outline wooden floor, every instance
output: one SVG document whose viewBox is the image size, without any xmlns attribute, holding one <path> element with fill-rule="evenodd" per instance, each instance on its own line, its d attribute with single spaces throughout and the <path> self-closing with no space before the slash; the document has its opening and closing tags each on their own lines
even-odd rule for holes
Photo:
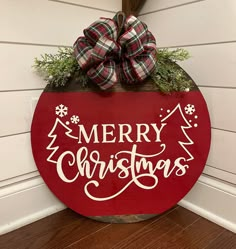
<svg viewBox="0 0 236 249">
<path fill-rule="evenodd" d="M 7 234 L 0 236 L 0 249 L 94 249 L 160 249 L 236 249 L 236 235 L 216 225 L 181 207 L 177 207 L 158 217 L 143 222 L 130 224 L 110 224 L 98 222 L 82 217 L 68 209 L 55 214 L 29 225 Z"/>
</svg>

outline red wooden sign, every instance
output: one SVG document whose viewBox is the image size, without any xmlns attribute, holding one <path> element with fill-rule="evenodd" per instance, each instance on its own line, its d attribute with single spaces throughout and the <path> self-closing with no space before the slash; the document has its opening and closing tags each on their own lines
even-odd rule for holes
<svg viewBox="0 0 236 249">
<path fill-rule="evenodd" d="M 208 155 L 210 143 L 210 121 L 206 104 L 200 92 L 199 90 L 188 92 L 174 93 L 170 95 L 163 95 L 157 92 L 124 92 L 106 93 L 84 92 L 44 92 L 41 96 L 35 111 L 32 126 L 32 148 L 35 161 L 40 172 L 47 185 L 57 197 L 69 207 L 79 213 L 86 216 L 160 213 L 170 208 L 182 199 L 192 187 L 202 172 Z"/>
</svg>

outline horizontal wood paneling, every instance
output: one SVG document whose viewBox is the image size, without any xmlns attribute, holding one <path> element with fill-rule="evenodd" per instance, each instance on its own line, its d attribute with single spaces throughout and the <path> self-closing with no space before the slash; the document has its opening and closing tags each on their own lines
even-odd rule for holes
<svg viewBox="0 0 236 249">
<path fill-rule="evenodd" d="M 207 175 L 212 176 L 219 179 L 229 182 L 233 184 L 236 184 L 236 174 L 235 174 L 222 170 L 209 166 L 206 165 L 204 169 L 203 173 Z"/>
<path fill-rule="evenodd" d="M 97 1 L 91 0 L 61 0 L 63 1 L 57 0 L 52 0 L 50 1 L 61 2 L 70 3 L 78 5 L 87 6 L 89 6 L 95 8 L 112 11 L 112 12 L 119 11 L 122 9 L 122 2 L 120 1 L 102 0 Z"/>
<path fill-rule="evenodd" d="M 179 63 L 188 73 L 195 81 L 198 85 L 211 86 L 215 86 L 232 87 L 236 88 L 235 72 L 236 64 L 236 43 L 224 43 L 220 44 L 214 44 L 202 46 L 182 47 L 188 50 L 191 56 L 188 60 Z"/>
<path fill-rule="evenodd" d="M 31 150 L 30 141 L 30 135 L 29 133 L 27 134 L 23 134 L 15 136 L 5 137 L 0 139 L 0 149 L 1 153 L 0 162 L 0 181 L 10 178 L 14 177 L 31 172 L 37 170 L 34 162 Z"/>
<path fill-rule="evenodd" d="M 0 111 L 1 120 L 0 125 L 0 136 L 4 136 L 12 134 L 22 133 L 25 132 L 29 132 L 35 105 L 34 105 L 40 95 L 42 91 L 40 89 L 35 91 L 28 91 L 6 92 L 0 92 L 0 106 L 2 107 Z"/>
<path fill-rule="evenodd" d="M 1 26 L 0 41 L 31 43 L 43 44 L 64 45 L 72 46 L 78 36 L 82 34 L 83 29 L 88 26 L 97 19 L 102 16 L 109 17 L 113 17 L 113 13 L 86 8 L 44 0 L 40 1 L 36 0 L 20 0 L 22 1 L 14 0 L 10 1 L 6 0 L 1 0 L 1 9 L 0 20 Z"/>
<path fill-rule="evenodd" d="M 184 4 L 188 4 L 194 3 L 199 1 L 203 1 L 205 0 L 200 0 L 196 1 L 192 0 L 157 0 L 146 0 L 146 1 L 140 13 L 141 15 L 147 13 L 147 12 L 151 12 L 161 10 L 167 8 L 178 6 Z"/>
<path fill-rule="evenodd" d="M 236 169 L 235 164 L 236 160 L 235 145 L 236 137 L 236 133 L 228 132 L 227 132 L 220 130 L 212 129 L 212 138 L 210 151 L 209 156 L 207 162 L 208 165 L 213 166 L 219 169 L 225 170 L 233 173 L 236 174 Z"/>
<path fill-rule="evenodd" d="M 36 73 L 33 67 L 35 57 L 40 57 L 41 54 L 50 53 L 55 53 L 58 49 L 55 47 L 50 47 L 26 45 L 8 44 L 0 44 L 0 54 L 1 54 L 0 58 L 1 72 L 0 91 L 14 90 L 27 89 L 33 89 L 44 88 L 46 84 L 42 77 L 40 77 Z"/>
<path fill-rule="evenodd" d="M 201 87 L 200 88 L 200 89 L 207 103 L 211 119 L 211 123 L 212 127 L 220 129 L 228 130 L 236 132 L 236 111 L 233 106 L 236 106 L 236 89 L 215 88 Z"/>
<path fill-rule="evenodd" d="M 232 26 L 236 21 L 235 8 L 236 10 L 236 1 L 232 0 L 223 1 L 221 0 L 209 0 L 205 1 L 201 1 L 194 4 L 184 5 L 178 8 L 174 8 L 156 13 L 145 15 L 140 17 L 143 21 L 147 23 L 150 29 L 156 37 L 158 46 L 161 47 L 182 46 L 187 45 L 229 41 L 236 40 L 236 29 Z"/>
</svg>

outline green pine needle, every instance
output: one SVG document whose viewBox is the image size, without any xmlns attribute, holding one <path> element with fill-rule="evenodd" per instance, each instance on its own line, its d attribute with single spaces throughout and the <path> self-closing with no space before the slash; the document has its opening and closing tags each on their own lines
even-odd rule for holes
<svg viewBox="0 0 236 249">
<path fill-rule="evenodd" d="M 76 72 L 81 71 L 74 55 L 73 50 L 72 48 L 59 48 L 57 54 L 47 54 L 41 55 L 41 59 L 35 58 L 34 68 L 41 74 L 43 75 L 45 80 L 52 85 L 56 87 L 63 86 L 65 86 L 67 82 L 68 82 L 71 77 L 72 79 Z M 86 78 L 81 76 L 79 73 L 79 77 Z"/>
<path fill-rule="evenodd" d="M 157 59 L 157 61 L 155 69 L 151 76 L 157 87 L 161 92 L 165 93 L 169 93 L 175 91 L 185 91 L 186 89 L 190 90 L 192 83 L 191 81 L 182 68 L 175 63 L 178 61 L 182 61 L 188 59 L 190 56 L 188 52 L 186 50 L 178 48 L 179 49 L 172 50 L 164 49 L 158 50 Z"/>
</svg>

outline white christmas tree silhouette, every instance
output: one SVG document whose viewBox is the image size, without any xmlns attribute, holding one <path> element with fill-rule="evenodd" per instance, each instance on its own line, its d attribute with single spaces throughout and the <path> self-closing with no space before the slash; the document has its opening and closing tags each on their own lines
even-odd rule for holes
<svg viewBox="0 0 236 249">
<path fill-rule="evenodd" d="M 186 142 L 178 141 L 178 142 L 185 151 L 189 156 L 190 157 L 186 160 L 189 161 L 194 159 L 194 157 L 193 156 L 185 146 L 193 145 L 194 143 L 187 134 L 185 130 L 192 128 L 191 124 L 188 122 L 184 115 L 181 107 L 179 103 L 166 117 L 161 120 L 161 122 L 168 121 L 169 118 L 174 114 L 178 112 L 179 112 L 183 119 L 185 124 L 180 126 L 182 131 L 186 138 L 187 138 L 188 142 Z"/>
<path fill-rule="evenodd" d="M 56 118 L 55 122 L 52 129 L 51 130 L 48 135 L 49 138 L 52 138 L 52 140 L 46 148 L 47 150 L 51 150 L 52 151 L 50 155 L 48 156 L 47 161 L 52 163 L 56 163 L 58 162 L 52 159 L 52 158 L 55 153 L 56 153 L 59 148 L 59 146 L 53 146 L 54 143 L 57 138 L 57 136 L 59 135 L 55 134 L 55 130 L 59 124 L 60 125 L 66 130 L 65 133 L 67 136 L 73 139 L 78 139 L 78 137 L 76 137 L 70 134 L 72 131 L 72 129 L 71 129 L 66 125 L 58 118 Z"/>
</svg>

